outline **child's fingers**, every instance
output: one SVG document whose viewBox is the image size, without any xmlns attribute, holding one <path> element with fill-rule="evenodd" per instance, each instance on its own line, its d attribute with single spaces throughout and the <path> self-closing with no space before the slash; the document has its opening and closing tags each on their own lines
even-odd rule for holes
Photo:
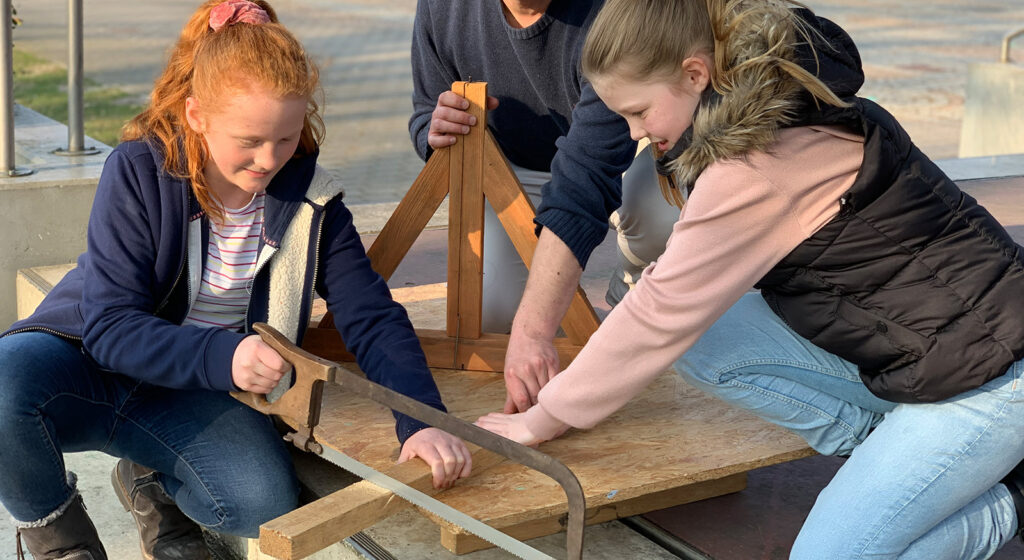
<svg viewBox="0 0 1024 560">
<path fill-rule="evenodd" d="M 283 374 L 289 370 L 291 366 L 275 349 L 259 339 L 256 350 L 256 356 L 259 362 L 267 371 L 271 371 Z"/>
<path fill-rule="evenodd" d="M 427 463 L 431 470 L 432 474 L 432 483 L 435 488 L 447 488 L 448 484 L 447 480 L 448 476 L 446 472 L 446 464 L 434 446 L 428 445 L 419 451 L 418 456 Z"/>
<path fill-rule="evenodd" d="M 462 463 L 462 467 L 456 478 L 464 478 L 470 475 L 472 468 L 472 455 L 469 450 L 461 439 L 458 439 L 456 446 L 456 450 L 464 459 Z"/>
<path fill-rule="evenodd" d="M 458 478 L 465 476 L 463 473 L 466 469 L 467 462 L 471 461 L 471 457 L 465 455 L 455 446 L 448 445 L 440 450 L 440 454 L 445 466 L 445 473 L 446 477 L 445 481 L 446 487 L 452 486 Z"/>
<path fill-rule="evenodd" d="M 242 375 L 240 379 L 233 380 L 237 386 L 244 391 L 262 394 L 269 393 L 278 383 L 250 372 Z"/>
</svg>

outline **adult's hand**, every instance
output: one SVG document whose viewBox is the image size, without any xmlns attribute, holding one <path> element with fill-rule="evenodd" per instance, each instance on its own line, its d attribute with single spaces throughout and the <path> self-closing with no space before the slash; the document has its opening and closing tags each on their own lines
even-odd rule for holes
<svg viewBox="0 0 1024 560">
<path fill-rule="evenodd" d="M 418 456 L 431 468 L 433 486 L 438 489 L 451 487 L 457 479 L 467 477 L 470 473 L 472 465 L 472 457 L 464 442 L 459 438 L 437 428 L 430 427 L 420 430 L 408 438 L 403 446 L 397 463 L 401 463 Z"/>
<path fill-rule="evenodd" d="M 432 114 L 430 126 L 428 132 L 428 143 L 431 148 L 436 149 L 452 145 L 456 142 L 457 136 L 468 134 L 471 126 L 476 125 L 476 117 L 468 112 L 469 106 L 468 100 L 452 91 L 448 90 L 439 95 L 437 104 Z M 493 110 L 499 105 L 496 97 L 488 96 L 486 110 Z"/>
<path fill-rule="evenodd" d="M 504 376 L 506 387 L 506 401 L 503 408 L 504 413 L 524 412 L 537 403 L 537 394 L 559 371 L 559 359 L 551 337 L 531 335 L 514 329 L 510 337 L 505 359 Z"/>
<path fill-rule="evenodd" d="M 514 318 L 505 359 L 506 400 L 503 413 L 524 412 L 537 402 L 537 394 L 560 370 L 559 359 L 553 343 L 560 324 L 574 296 L 582 271 L 575 257 L 563 241 L 545 227 L 540 235 L 522 300 Z"/>
<path fill-rule="evenodd" d="M 259 335 L 250 335 L 243 339 L 234 352 L 232 362 L 232 382 L 241 390 L 257 393 L 266 394 L 275 388 L 283 375 L 291 369 L 291 365 L 275 350 L 263 341 Z"/>
</svg>

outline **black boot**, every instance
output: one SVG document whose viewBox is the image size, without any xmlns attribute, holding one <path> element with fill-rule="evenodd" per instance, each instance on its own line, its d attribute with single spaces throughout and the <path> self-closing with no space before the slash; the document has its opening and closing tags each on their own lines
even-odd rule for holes
<svg viewBox="0 0 1024 560">
<path fill-rule="evenodd" d="M 1001 481 L 1007 488 L 1013 500 L 1018 522 L 1017 532 L 1017 536 L 1024 538 L 1024 462 L 1021 462 L 1008 474 Z"/>
<path fill-rule="evenodd" d="M 76 493 L 62 513 L 44 526 L 19 528 L 17 534 L 18 557 L 23 559 L 22 541 L 35 560 L 107 560 L 107 556 L 98 536 L 95 528 L 87 513 L 81 496 Z"/>
<path fill-rule="evenodd" d="M 112 481 L 115 491 L 125 510 L 132 513 L 139 531 L 143 556 L 147 560 L 210 560 L 210 555 L 203 538 L 201 528 L 181 511 L 156 480 L 156 472 L 122 458 L 112 472 Z"/>
</svg>

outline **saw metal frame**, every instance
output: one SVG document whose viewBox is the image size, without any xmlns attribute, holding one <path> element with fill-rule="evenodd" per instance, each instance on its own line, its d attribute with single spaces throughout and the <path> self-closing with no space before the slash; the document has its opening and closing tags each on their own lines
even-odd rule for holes
<svg viewBox="0 0 1024 560">
<path fill-rule="evenodd" d="M 325 456 L 323 445 L 315 439 L 314 430 L 319 422 L 325 383 L 333 383 L 354 394 L 374 401 L 396 411 L 426 423 L 543 474 L 556 481 L 566 494 L 568 506 L 566 551 L 568 560 L 581 560 L 586 507 L 582 488 L 574 473 L 564 464 L 551 456 L 498 435 L 375 383 L 337 363 L 321 358 L 298 347 L 266 323 L 258 323 L 252 328 L 294 368 L 294 384 L 277 400 L 269 402 L 264 395 L 246 392 L 232 393 L 238 400 L 263 413 L 277 415 L 292 423 L 295 430 L 284 437 L 301 450 Z"/>
</svg>

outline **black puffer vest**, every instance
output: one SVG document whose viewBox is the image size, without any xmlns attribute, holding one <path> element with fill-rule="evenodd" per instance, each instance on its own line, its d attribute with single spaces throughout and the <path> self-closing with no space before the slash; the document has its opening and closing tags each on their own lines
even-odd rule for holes
<svg viewBox="0 0 1024 560">
<path fill-rule="evenodd" d="M 906 133 L 889 113 L 870 101 L 856 98 L 851 109 L 828 108 L 810 115 L 791 125 L 842 124 L 865 135 L 865 158 L 855 183 L 841 200 L 841 214 L 790 253 L 757 284 L 770 307 L 798 333 L 824 349 L 859 365 L 862 380 L 875 395 L 894 402 L 931 402 L 949 398 L 1004 374 L 1012 363 L 1024 357 L 1024 251 L 982 206 L 962 191 L 913 145 Z"/>
</svg>

